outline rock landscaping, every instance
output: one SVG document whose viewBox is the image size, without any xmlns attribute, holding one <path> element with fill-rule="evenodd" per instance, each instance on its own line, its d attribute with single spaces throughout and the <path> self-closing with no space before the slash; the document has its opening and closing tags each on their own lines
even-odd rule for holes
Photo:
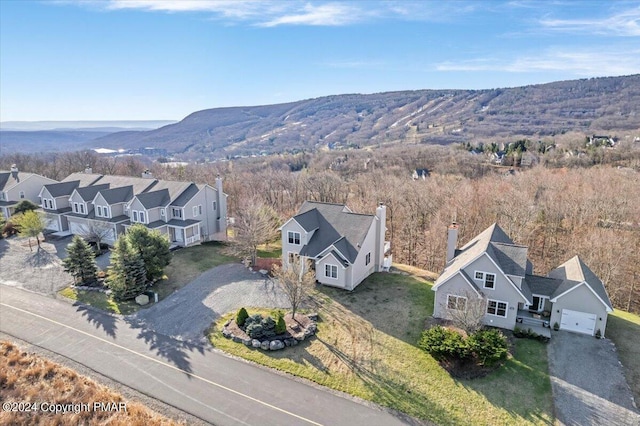
<svg viewBox="0 0 640 426">
<path fill-rule="evenodd" d="M 226 322 L 222 331 L 223 336 L 234 341 L 256 349 L 267 351 L 275 351 L 298 345 L 302 341 L 314 335 L 317 330 L 317 315 L 305 315 L 298 312 L 294 320 L 290 314 L 283 315 L 279 313 L 275 319 L 271 316 L 264 317 L 260 314 L 248 315 L 243 307 L 235 317 Z"/>
</svg>

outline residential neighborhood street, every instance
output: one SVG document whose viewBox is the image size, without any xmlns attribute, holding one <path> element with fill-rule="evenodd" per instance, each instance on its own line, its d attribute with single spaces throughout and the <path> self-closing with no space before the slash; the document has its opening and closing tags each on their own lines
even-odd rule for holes
<svg viewBox="0 0 640 426">
<path fill-rule="evenodd" d="M 124 319 L 108 315 L 83 306 L 73 306 L 65 302 L 3 285 L 0 289 L 0 331 L 74 360 L 101 374 L 216 425 L 299 425 L 303 424 L 350 425 L 395 425 L 406 424 L 403 418 L 332 393 L 223 355 L 205 345 L 179 341 L 137 326 Z"/>
</svg>

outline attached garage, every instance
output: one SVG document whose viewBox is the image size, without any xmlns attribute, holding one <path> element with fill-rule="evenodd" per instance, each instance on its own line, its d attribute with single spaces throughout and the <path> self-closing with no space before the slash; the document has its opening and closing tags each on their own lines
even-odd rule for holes
<svg viewBox="0 0 640 426">
<path fill-rule="evenodd" d="M 58 231 L 60 231 L 59 223 L 57 218 L 55 217 L 46 217 L 45 220 L 45 228 L 49 230 L 57 232 Z"/>
<path fill-rule="evenodd" d="M 597 315 L 585 312 L 575 311 L 563 308 L 561 316 L 560 329 L 590 335 L 594 335 L 595 331 Z"/>
<path fill-rule="evenodd" d="M 69 230 L 72 234 L 77 235 L 81 235 L 85 232 L 85 228 L 82 224 L 74 222 L 69 221 Z"/>
</svg>

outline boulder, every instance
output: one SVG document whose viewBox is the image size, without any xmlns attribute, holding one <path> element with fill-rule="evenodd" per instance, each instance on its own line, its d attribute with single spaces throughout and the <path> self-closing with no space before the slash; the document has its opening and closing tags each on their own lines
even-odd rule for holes
<svg viewBox="0 0 640 426">
<path fill-rule="evenodd" d="M 265 350 L 269 350 L 270 344 L 270 342 L 265 340 L 266 341 L 261 342 L 261 349 Z"/>
<path fill-rule="evenodd" d="M 247 346 L 252 346 L 252 340 L 251 338 L 247 338 L 242 340 L 242 343 Z"/>
<path fill-rule="evenodd" d="M 260 268 L 259 273 L 263 275 L 267 275 L 268 274 L 268 270 L 262 269 L 261 270 Z"/>
<path fill-rule="evenodd" d="M 223 328 L 222 333 L 224 337 L 228 338 L 232 337 L 232 333 L 228 330 L 229 329 Z"/>
<path fill-rule="evenodd" d="M 255 348 L 259 348 L 261 347 L 261 343 L 260 341 L 256 339 L 252 339 L 251 344 L 252 347 Z"/>
<path fill-rule="evenodd" d="M 291 341 L 291 346 L 295 346 L 298 345 L 298 340 L 294 339 L 290 339 Z"/>
<path fill-rule="evenodd" d="M 281 340 L 272 340 L 269 345 L 269 349 L 273 351 L 282 349 L 286 346 L 285 345 Z"/>
<path fill-rule="evenodd" d="M 140 305 L 143 306 L 149 303 L 149 298 L 147 295 L 143 294 L 140 295 L 139 295 L 135 298 L 135 302 Z"/>
<path fill-rule="evenodd" d="M 307 315 L 308 318 L 313 321 L 317 321 L 318 317 L 318 313 L 311 313 Z"/>
<path fill-rule="evenodd" d="M 233 335 L 233 341 L 237 343 L 241 343 L 243 339 L 238 336 Z"/>
<path fill-rule="evenodd" d="M 283 340 L 283 341 L 286 347 L 290 347 L 292 345 L 291 340 L 292 339 L 287 339 Z"/>
</svg>

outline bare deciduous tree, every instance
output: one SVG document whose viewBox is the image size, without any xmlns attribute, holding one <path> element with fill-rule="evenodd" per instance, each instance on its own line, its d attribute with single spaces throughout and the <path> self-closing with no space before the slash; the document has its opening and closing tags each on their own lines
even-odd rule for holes
<svg viewBox="0 0 640 426">
<path fill-rule="evenodd" d="M 93 221 L 89 221 L 88 224 L 83 225 L 80 235 L 86 240 L 96 244 L 95 252 L 99 254 L 101 249 L 101 245 L 104 240 L 108 238 L 113 238 L 114 234 L 113 227 L 107 224 L 100 222 Z"/>
<path fill-rule="evenodd" d="M 456 327 L 462 329 L 470 335 L 483 327 L 483 319 L 486 312 L 486 298 L 480 297 L 474 292 L 465 292 L 463 296 L 448 300 L 448 309 L 449 317 Z"/>
<path fill-rule="evenodd" d="M 277 235 L 278 217 L 274 210 L 257 198 L 254 197 L 240 200 L 233 227 L 234 234 L 232 239 L 230 239 L 230 246 L 229 251 L 236 255 L 249 256 L 253 266 L 256 262 L 257 254 L 257 246 L 273 241 Z"/>
<path fill-rule="evenodd" d="M 290 262 L 282 266 L 274 265 L 273 270 L 273 274 L 280 287 L 286 295 L 292 307 L 292 318 L 295 318 L 296 312 L 301 305 L 308 297 L 315 283 L 315 274 L 308 263 L 301 257 L 297 256 Z"/>
</svg>

